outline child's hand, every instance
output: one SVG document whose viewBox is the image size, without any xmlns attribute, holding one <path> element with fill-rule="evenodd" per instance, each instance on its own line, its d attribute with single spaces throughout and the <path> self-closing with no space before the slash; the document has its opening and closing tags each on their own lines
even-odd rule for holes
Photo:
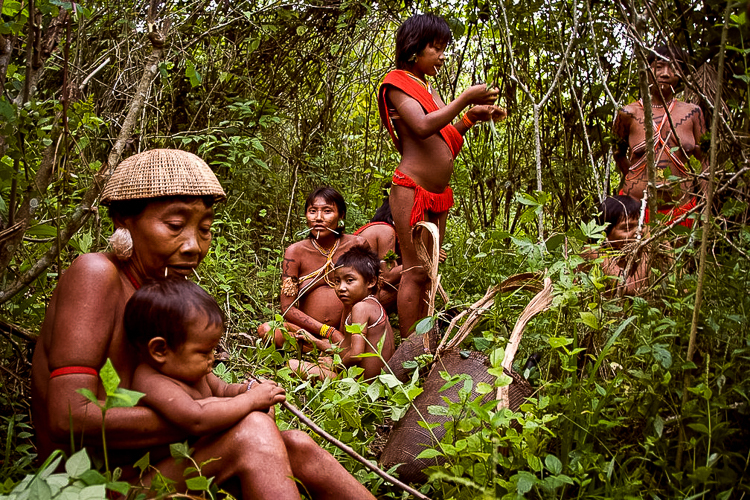
<svg viewBox="0 0 750 500">
<path fill-rule="evenodd" d="M 258 410 L 264 410 L 284 401 L 285 401 L 285 390 L 274 381 L 266 380 L 261 381 L 257 381 L 251 385 L 246 394 L 253 399 L 253 411 Z"/>
<path fill-rule="evenodd" d="M 477 84 L 466 89 L 463 93 L 470 104 L 478 105 L 491 104 L 498 98 L 499 90 L 497 87 L 492 87 L 488 88 L 486 84 Z"/>
<path fill-rule="evenodd" d="M 490 121 L 496 122 L 504 120 L 507 116 L 507 111 L 503 108 L 492 104 L 486 105 L 476 106 L 468 110 L 467 114 L 473 122 L 485 122 Z"/>
</svg>

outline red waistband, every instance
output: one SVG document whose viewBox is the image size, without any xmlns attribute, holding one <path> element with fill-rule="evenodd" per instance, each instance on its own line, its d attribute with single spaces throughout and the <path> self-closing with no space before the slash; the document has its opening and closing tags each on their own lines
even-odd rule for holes
<svg viewBox="0 0 750 500">
<path fill-rule="evenodd" d="M 404 187 L 415 189 L 415 196 L 410 218 L 410 226 L 414 226 L 418 222 L 424 220 L 424 212 L 429 211 L 435 213 L 440 213 L 449 210 L 454 204 L 453 192 L 449 185 L 442 193 L 433 193 L 426 190 L 417 184 L 409 177 L 396 169 L 392 177 L 393 184 Z"/>
<path fill-rule="evenodd" d="M 659 213 L 667 216 L 666 224 L 669 224 L 695 207 L 697 203 L 696 197 L 692 197 L 689 201 L 682 205 L 664 209 L 658 210 Z M 695 219 L 687 218 L 679 224 L 688 228 L 693 228 L 695 221 Z M 644 223 L 649 223 L 649 211 L 646 210 L 644 219 Z M 625 194 L 622 189 L 618 192 L 621 195 Z"/>
<path fill-rule="evenodd" d="M 49 378 L 51 379 L 60 376 L 72 374 L 86 374 L 96 376 L 98 376 L 98 372 L 94 369 L 89 367 L 79 366 L 69 366 L 55 369 L 50 374 Z"/>
</svg>

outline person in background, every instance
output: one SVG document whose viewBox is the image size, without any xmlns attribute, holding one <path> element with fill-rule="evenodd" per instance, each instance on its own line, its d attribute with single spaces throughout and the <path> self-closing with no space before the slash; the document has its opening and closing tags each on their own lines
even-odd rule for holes
<svg viewBox="0 0 750 500">
<path fill-rule="evenodd" d="M 305 214 L 309 235 L 303 240 L 293 244 L 286 249 L 282 266 L 282 282 L 280 303 L 285 321 L 284 326 L 287 331 L 293 334 L 302 328 L 320 338 L 336 342 L 343 340 L 344 334 L 337 329 L 343 306 L 336 297 L 333 280 L 334 261 L 354 246 L 369 246 L 363 237 L 345 234 L 343 220 L 346 215 L 346 204 L 342 194 L 330 187 L 322 187 L 311 192 L 305 203 Z M 280 349 L 284 344 L 285 339 L 281 328 L 274 328 L 268 323 L 263 323 L 258 330 L 259 337 L 264 338 L 272 335 L 275 345 Z"/>
<path fill-rule="evenodd" d="M 358 366 L 363 369 L 363 377 L 367 380 L 379 375 L 386 362 L 390 359 L 395 350 L 393 334 L 386 311 L 376 298 L 379 272 L 379 263 L 376 255 L 368 249 L 354 246 L 337 260 L 334 280 L 336 293 L 343 306 L 340 329 L 344 334 L 343 342 L 336 345 L 327 340 L 318 339 L 304 330 L 297 330 L 298 341 L 315 345 L 322 352 L 330 351 L 334 347 L 340 348 L 341 363 L 345 367 Z M 335 366 L 331 357 L 320 357 L 317 363 L 290 361 L 288 366 L 303 377 L 335 378 L 341 367 Z M 364 354 L 375 354 L 382 342 L 380 356 L 360 356 Z M 358 331 L 350 331 L 353 326 Z"/>
<path fill-rule="evenodd" d="M 648 55 L 651 105 L 654 132 L 657 210 L 667 216 L 668 222 L 679 217 L 694 207 L 697 203 L 689 160 L 693 155 L 701 164 L 701 170 L 705 170 L 707 166 L 700 144 L 701 138 L 707 131 L 701 107 L 675 99 L 675 90 L 680 81 L 674 69 L 678 64 L 686 68 L 683 53 L 674 47 L 660 46 Z M 619 110 L 613 125 L 613 132 L 619 142 L 613 155 L 622 175 L 620 194 L 628 195 L 638 200 L 643 199 L 648 182 L 644 104 L 640 99 Z M 682 224 L 688 227 L 693 227 L 693 219 L 688 218 Z M 679 182 L 670 181 L 669 177 L 679 177 Z M 647 212 L 645 222 L 649 222 Z"/>
</svg>

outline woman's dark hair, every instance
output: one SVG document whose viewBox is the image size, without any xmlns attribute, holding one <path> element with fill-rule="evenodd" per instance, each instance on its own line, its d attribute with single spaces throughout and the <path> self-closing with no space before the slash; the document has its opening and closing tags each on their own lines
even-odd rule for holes
<svg viewBox="0 0 750 500">
<path fill-rule="evenodd" d="M 124 315 L 124 327 L 128 339 L 133 345 L 138 347 L 147 345 L 150 340 L 156 337 L 163 337 L 170 349 L 176 349 L 186 341 L 186 324 L 199 313 L 204 313 L 208 320 L 208 326 L 220 325 L 224 326 L 224 314 L 215 300 L 197 284 L 183 278 L 164 278 L 144 283 L 131 297 L 126 305 Z"/>
<path fill-rule="evenodd" d="M 369 222 L 384 222 L 394 227 L 394 221 L 393 219 L 388 195 L 386 195 L 381 206 L 377 210 Z"/>
<path fill-rule="evenodd" d="M 137 216 L 141 214 L 149 204 L 169 200 L 176 200 L 188 202 L 196 198 L 192 196 L 169 196 L 167 197 L 145 198 L 138 199 L 113 201 L 109 203 L 108 212 L 110 219 L 118 217 L 124 218 Z M 216 200 L 215 196 L 203 196 L 202 199 L 206 207 L 212 207 Z"/>
<path fill-rule="evenodd" d="M 658 59 L 657 54 L 665 58 L 673 63 L 673 65 L 679 64 L 683 72 L 687 74 L 689 69 L 686 60 L 685 55 L 681 49 L 674 45 L 661 45 L 654 48 L 653 52 L 649 51 L 647 57 L 648 66 L 652 64 Z"/>
<path fill-rule="evenodd" d="M 452 33 L 446 21 L 441 17 L 431 14 L 419 14 L 409 18 L 401 24 L 396 35 L 396 69 L 409 69 L 414 62 L 413 57 L 420 53 L 429 43 L 448 44 L 452 41 Z"/>
<path fill-rule="evenodd" d="M 376 284 L 373 290 L 374 293 L 378 288 L 377 284 L 380 273 L 379 259 L 375 253 L 365 247 L 359 246 L 354 246 L 342 255 L 336 262 L 336 267 L 351 267 L 364 278 L 366 282 L 374 280 Z"/>
<path fill-rule="evenodd" d="M 617 195 L 608 197 L 599 205 L 599 213 L 596 220 L 599 225 L 606 225 L 605 232 L 608 237 L 614 227 L 622 220 L 637 217 L 640 211 L 640 202 L 636 199 L 627 195 Z"/>
</svg>

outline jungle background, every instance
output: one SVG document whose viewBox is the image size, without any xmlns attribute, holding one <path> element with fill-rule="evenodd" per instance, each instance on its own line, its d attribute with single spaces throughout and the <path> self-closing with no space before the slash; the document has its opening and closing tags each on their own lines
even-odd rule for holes
<svg viewBox="0 0 750 500">
<path fill-rule="evenodd" d="M 449 407 L 455 426 L 444 445 L 433 451 L 449 458 L 420 489 L 434 498 L 742 498 L 750 491 L 748 411 L 750 348 L 748 278 L 750 243 L 747 182 L 750 72 L 746 4 L 682 0 L 599 2 L 589 0 L 428 2 L 391 0 L 310 2 L 200 0 L 71 2 L 56 0 L 0 0 L 0 335 L 0 489 L 7 493 L 25 476 L 37 470 L 30 415 L 29 372 L 35 337 L 59 274 L 81 253 L 106 250 L 111 223 L 96 202 L 103 184 L 120 159 L 149 148 L 180 148 L 199 154 L 215 170 L 229 198 L 218 210 L 212 247 L 200 271 L 202 285 L 223 305 L 229 321 L 224 360 L 216 372 L 229 380 L 240 380 L 249 372 L 275 377 L 286 386 L 290 399 L 332 434 L 369 458 L 385 418 L 399 419 L 421 389 L 419 380 L 402 385 L 387 378 L 368 384 L 355 380 L 354 372 L 326 384 L 299 382 L 284 369 L 285 356 L 256 342 L 256 325 L 279 315 L 280 259 L 286 246 L 300 238 L 304 197 L 318 185 L 331 185 L 346 195 L 348 231 L 368 221 L 399 158 L 377 116 L 376 89 L 392 64 L 395 29 L 411 13 L 432 12 L 445 16 L 454 34 L 449 60 L 434 82 L 444 99 L 452 99 L 472 82 L 496 83 L 509 118 L 495 128 L 474 127 L 458 160 L 453 184 L 457 199 L 449 221 L 442 281 L 451 298 L 439 308 L 465 307 L 508 276 L 522 271 L 545 272 L 555 284 L 554 306 L 529 324 L 518 357 L 520 368 L 532 352 L 542 354 L 537 367 L 527 371 L 536 393 L 514 416 L 463 398 Z M 643 298 L 618 298 L 604 292 L 611 282 L 594 268 L 581 272 L 581 248 L 603 236 L 592 219 L 601 196 L 615 193 L 620 179 L 612 160 L 611 124 L 616 110 L 639 96 L 639 67 L 647 48 L 670 41 L 684 49 L 693 74 L 680 97 L 702 106 L 708 127 L 716 116 L 717 131 L 703 139 L 714 148 L 715 194 L 708 219 L 692 232 L 670 229 L 657 240 L 671 242 L 676 257 Z M 500 295 L 464 347 L 499 354 L 531 293 Z M 403 495 L 333 447 L 328 448 L 378 496 L 399 498 Z M 278 418 L 281 428 L 301 425 L 282 410 Z M 88 485 L 68 469 L 70 485 Z"/>
</svg>

